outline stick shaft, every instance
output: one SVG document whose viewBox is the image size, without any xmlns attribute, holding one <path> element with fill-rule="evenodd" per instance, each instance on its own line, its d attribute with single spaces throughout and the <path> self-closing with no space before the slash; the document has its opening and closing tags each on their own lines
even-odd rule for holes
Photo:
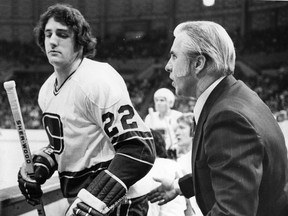
<svg viewBox="0 0 288 216">
<path fill-rule="evenodd" d="M 5 88 L 12 113 L 16 128 L 18 132 L 20 142 L 26 166 L 27 175 L 33 179 L 34 175 L 34 168 L 32 159 L 32 155 L 30 149 L 27 137 L 24 123 L 17 94 L 15 82 L 13 81 L 9 81 L 4 83 L 4 88 Z M 45 212 L 43 203 L 41 198 L 39 206 L 38 204 L 37 207 L 37 211 L 39 216 L 45 216 Z"/>
</svg>

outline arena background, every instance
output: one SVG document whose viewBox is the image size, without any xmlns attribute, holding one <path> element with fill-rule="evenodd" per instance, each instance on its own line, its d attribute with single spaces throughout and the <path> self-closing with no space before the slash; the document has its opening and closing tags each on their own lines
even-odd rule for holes
<svg viewBox="0 0 288 216">
<path fill-rule="evenodd" d="M 17 172 L 23 161 L 23 157 L 5 91 L 2 83 L 12 79 L 16 81 L 18 95 L 22 109 L 22 113 L 32 151 L 46 145 L 48 141 L 41 125 L 41 113 L 37 104 L 37 96 L 40 86 L 53 70 L 46 59 L 34 42 L 33 29 L 41 13 L 46 10 L 48 6 L 58 2 L 68 3 L 79 9 L 88 20 L 98 41 L 97 48 L 96 60 L 110 62 L 125 79 L 133 103 L 142 117 L 146 116 L 149 107 L 153 106 L 153 94 L 156 89 L 163 87 L 173 89 L 164 68 L 167 61 L 172 40 L 172 31 L 178 23 L 188 20 L 209 20 L 217 22 L 225 27 L 235 43 L 237 58 L 235 76 L 248 84 L 262 98 L 272 111 L 283 130 L 286 139 L 288 140 L 287 108 L 288 104 L 288 1 L 236 0 L 215 0 L 214 5 L 209 7 L 205 6 L 202 0 L 69 0 L 64 1 L 46 0 L 0 0 L 0 154 L 0 215 L 37 215 L 25 202 L 17 187 Z M 58 205 L 63 205 L 56 174 L 53 179 L 45 184 L 45 192 L 44 199 L 48 214 L 53 211 L 53 215 L 60 215 L 56 210 Z M 193 111 L 194 101 L 178 97 L 174 108 L 184 112 Z"/>
</svg>

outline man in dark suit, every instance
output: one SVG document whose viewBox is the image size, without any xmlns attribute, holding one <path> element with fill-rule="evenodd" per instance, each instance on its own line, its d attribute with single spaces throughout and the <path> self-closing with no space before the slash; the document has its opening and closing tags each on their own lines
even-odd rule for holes
<svg viewBox="0 0 288 216">
<path fill-rule="evenodd" d="M 160 205 L 168 202 L 180 194 L 189 197 L 195 196 L 198 204 L 203 214 L 211 216 L 283 216 L 288 215 L 288 173 L 287 152 L 284 137 L 281 130 L 269 109 L 258 96 L 241 81 L 236 80 L 233 76 L 235 65 L 235 49 L 231 39 L 223 27 L 213 22 L 202 21 L 180 23 L 174 30 L 175 39 L 171 48 L 171 56 L 165 68 L 170 77 L 178 95 L 189 97 L 195 97 L 197 100 L 194 111 L 195 119 L 197 125 L 193 141 L 192 160 L 192 174 L 175 180 L 173 184 L 162 179 L 156 179 L 162 185 L 148 195 L 151 202 L 159 201 Z"/>
</svg>

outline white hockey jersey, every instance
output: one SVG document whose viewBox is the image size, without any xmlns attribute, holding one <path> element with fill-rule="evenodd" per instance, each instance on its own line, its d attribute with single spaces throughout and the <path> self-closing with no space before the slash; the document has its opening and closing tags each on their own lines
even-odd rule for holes
<svg viewBox="0 0 288 216">
<path fill-rule="evenodd" d="M 68 77 L 57 91 L 55 86 L 56 76 L 55 72 L 48 78 L 41 88 L 38 99 L 39 105 L 43 113 L 43 125 L 48 135 L 50 143 L 49 146 L 53 151 L 58 165 L 58 169 L 62 192 L 65 197 L 74 197 L 80 189 L 89 185 L 89 184 L 102 169 L 108 169 L 125 183 L 128 187 L 146 174 L 152 166 L 154 161 L 155 155 L 153 139 L 149 129 L 144 123 L 132 105 L 124 80 L 109 64 L 94 61 L 84 58 L 78 69 Z"/>
</svg>

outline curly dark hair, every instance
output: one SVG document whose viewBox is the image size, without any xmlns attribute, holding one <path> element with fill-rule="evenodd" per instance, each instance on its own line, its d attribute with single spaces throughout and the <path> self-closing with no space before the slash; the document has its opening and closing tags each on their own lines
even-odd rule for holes
<svg viewBox="0 0 288 216">
<path fill-rule="evenodd" d="M 72 29 L 75 35 L 76 49 L 83 47 L 83 56 L 88 57 L 93 57 L 96 52 L 96 38 L 92 34 L 90 26 L 83 16 L 80 11 L 74 8 L 68 4 L 62 4 L 58 3 L 49 7 L 48 7 L 47 11 L 42 14 L 34 30 L 37 44 L 45 54 L 45 47 L 44 43 L 45 39 L 44 30 L 45 32 L 45 27 L 49 19 L 53 17 L 56 21 L 62 24 L 67 26 Z"/>
</svg>

